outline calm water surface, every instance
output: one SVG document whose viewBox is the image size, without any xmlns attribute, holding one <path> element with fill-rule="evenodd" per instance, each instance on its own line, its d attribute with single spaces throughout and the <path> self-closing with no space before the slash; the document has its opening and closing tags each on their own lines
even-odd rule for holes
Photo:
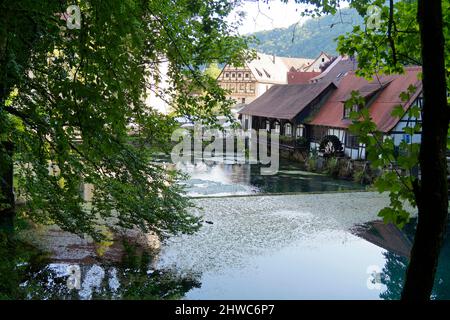
<svg viewBox="0 0 450 320">
<path fill-rule="evenodd" d="M 192 197 L 215 196 L 242 195 L 261 193 L 315 192 L 324 192 L 354 190 L 364 190 L 366 186 L 348 181 L 334 179 L 326 175 L 308 172 L 298 163 L 291 161 L 280 159 L 279 169 L 277 173 L 273 175 L 261 175 L 261 165 L 239 164 L 233 159 L 225 159 L 213 158 L 214 162 L 211 165 L 204 162 L 194 163 L 186 163 L 178 164 L 177 168 L 186 173 L 191 177 L 183 183 L 187 186 L 188 195 Z M 168 161 L 168 158 L 161 158 L 160 161 Z"/>
</svg>

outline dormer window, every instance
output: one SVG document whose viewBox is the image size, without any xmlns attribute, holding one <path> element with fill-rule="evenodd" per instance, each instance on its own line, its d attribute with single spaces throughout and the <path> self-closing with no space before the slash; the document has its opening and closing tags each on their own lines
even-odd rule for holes
<svg viewBox="0 0 450 320">
<path fill-rule="evenodd" d="M 346 107 L 344 103 L 344 114 L 343 118 L 346 119 L 350 119 L 351 113 L 354 112 L 359 112 L 361 109 L 361 107 L 357 105 L 353 105 L 352 107 Z"/>
<path fill-rule="evenodd" d="M 358 112 L 364 107 L 369 107 L 376 97 L 389 85 L 392 80 L 391 80 L 381 84 L 376 82 L 372 83 L 368 83 L 363 85 L 358 89 L 353 91 L 347 95 L 347 97 L 342 100 L 344 106 L 343 115 L 343 119 L 349 119 L 352 111 L 354 112 Z M 361 100 L 356 101 L 354 102 L 358 103 L 352 106 L 348 106 L 352 100 L 350 100 L 356 96 Z"/>
<path fill-rule="evenodd" d="M 265 74 L 268 78 L 271 78 L 271 76 L 264 68 L 263 70 Z"/>
</svg>

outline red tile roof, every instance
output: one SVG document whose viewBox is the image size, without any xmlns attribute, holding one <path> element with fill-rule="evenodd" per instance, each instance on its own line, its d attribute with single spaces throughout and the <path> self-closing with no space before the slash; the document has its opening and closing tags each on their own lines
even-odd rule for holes
<svg viewBox="0 0 450 320">
<path fill-rule="evenodd" d="M 309 72 L 293 71 L 289 71 L 287 74 L 287 80 L 288 84 L 307 84 L 311 78 L 318 76 L 321 72 Z"/>
<path fill-rule="evenodd" d="M 347 128 L 352 122 L 347 119 L 343 119 L 344 104 L 343 101 L 347 100 L 353 90 L 361 90 L 362 94 L 373 92 L 373 86 L 381 82 L 384 87 L 374 101 L 369 106 L 370 116 L 377 126 L 378 130 L 382 132 L 389 132 L 398 122 L 399 118 L 392 117 L 391 113 L 395 106 L 402 105 L 405 111 L 406 111 L 422 90 L 422 84 L 417 75 L 421 72 L 421 67 L 405 67 L 405 74 L 381 76 L 370 81 L 364 79 L 356 76 L 353 72 L 349 72 L 342 80 L 339 85 L 338 89 L 334 91 L 310 122 L 308 124 L 342 128 Z M 410 85 L 414 85 L 417 89 L 414 95 L 407 102 L 403 102 L 400 98 L 400 94 L 406 91 Z"/>
</svg>

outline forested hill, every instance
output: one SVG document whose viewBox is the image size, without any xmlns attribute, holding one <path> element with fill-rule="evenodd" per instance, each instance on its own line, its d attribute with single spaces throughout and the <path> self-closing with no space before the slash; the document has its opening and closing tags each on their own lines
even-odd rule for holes
<svg viewBox="0 0 450 320">
<path fill-rule="evenodd" d="M 279 56 L 296 57 L 315 58 L 322 51 L 331 54 L 336 54 L 336 38 L 341 35 L 351 31 L 355 25 L 362 24 L 363 20 L 354 9 L 345 9 L 333 16 L 329 15 L 314 19 L 307 20 L 303 25 L 292 25 L 287 28 L 281 28 L 253 33 L 253 35 L 261 42 L 253 47 L 259 51 L 268 54 L 274 54 Z"/>
</svg>

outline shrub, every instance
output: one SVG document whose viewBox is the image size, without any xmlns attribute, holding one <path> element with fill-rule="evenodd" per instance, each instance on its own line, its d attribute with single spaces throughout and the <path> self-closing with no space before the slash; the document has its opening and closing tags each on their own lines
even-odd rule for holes
<svg viewBox="0 0 450 320">
<path fill-rule="evenodd" d="M 316 171 L 317 169 L 317 157 L 312 155 L 310 155 L 307 160 L 306 165 L 308 170 L 311 171 Z"/>
<path fill-rule="evenodd" d="M 364 184 L 368 184 L 372 182 L 372 177 L 367 170 L 365 170 L 361 168 L 358 168 L 354 170 L 353 175 L 353 180 L 358 183 Z"/>
<path fill-rule="evenodd" d="M 340 168 L 339 167 L 339 162 L 337 158 L 330 158 L 327 160 L 326 167 L 326 172 L 333 177 L 338 177 Z"/>
</svg>

